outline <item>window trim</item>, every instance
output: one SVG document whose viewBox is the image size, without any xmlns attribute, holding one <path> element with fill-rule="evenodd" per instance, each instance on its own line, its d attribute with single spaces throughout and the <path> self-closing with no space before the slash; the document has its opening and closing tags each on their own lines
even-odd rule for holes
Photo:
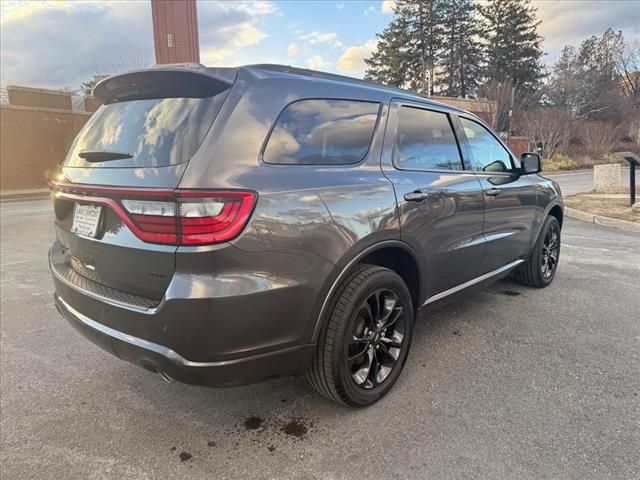
<svg viewBox="0 0 640 480">
<path fill-rule="evenodd" d="M 495 134 L 491 128 L 479 119 L 466 114 L 461 113 L 457 115 L 460 128 L 460 133 L 467 157 L 468 171 L 472 172 L 479 175 L 494 176 L 512 176 L 517 175 L 513 154 L 506 144 Z M 464 119 L 477 124 L 484 128 L 498 143 L 506 152 L 508 154 L 511 165 L 511 171 L 505 172 L 489 172 L 481 170 L 477 170 L 473 168 L 473 162 L 470 150 L 469 142 L 461 120 Z"/>
<path fill-rule="evenodd" d="M 275 120 L 270 127 L 261 147 L 258 158 L 260 163 L 267 166 L 277 168 L 287 167 L 310 168 L 324 167 L 325 168 L 337 168 L 358 166 L 366 161 L 371 151 L 374 138 L 380 124 L 381 115 L 383 104 L 381 101 L 362 99 L 327 97 L 306 97 L 299 98 L 288 103 L 280 110 Z M 368 144 L 367 149 L 363 155 L 358 161 L 349 163 L 312 163 L 308 164 L 286 163 L 273 163 L 265 160 L 264 154 L 274 131 L 281 117 L 288 108 L 295 103 L 313 100 L 358 102 L 363 103 L 378 104 L 378 109 L 376 115 L 376 120 Z"/>
<path fill-rule="evenodd" d="M 452 116 L 452 112 L 444 108 L 441 108 L 437 105 L 423 104 L 416 102 L 408 101 L 401 99 L 393 99 L 392 103 L 398 106 L 395 121 L 393 136 L 393 144 L 391 158 L 391 163 L 394 169 L 399 171 L 427 173 L 431 172 L 436 173 L 465 173 L 466 169 L 465 157 L 463 153 L 462 147 L 454 121 Z M 398 137 L 400 121 L 400 110 L 404 107 L 413 108 L 428 111 L 445 115 L 451 128 L 458 151 L 461 168 L 457 170 L 433 168 L 427 169 L 413 169 L 400 167 L 397 162 L 398 148 Z"/>
</svg>

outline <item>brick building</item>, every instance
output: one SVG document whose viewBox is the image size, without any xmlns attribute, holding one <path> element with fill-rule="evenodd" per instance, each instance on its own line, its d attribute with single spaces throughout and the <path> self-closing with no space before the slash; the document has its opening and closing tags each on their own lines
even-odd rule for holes
<svg viewBox="0 0 640 480">
<path fill-rule="evenodd" d="M 151 0 L 156 64 L 185 63 L 200 63 L 199 39 L 196 0 Z"/>
</svg>

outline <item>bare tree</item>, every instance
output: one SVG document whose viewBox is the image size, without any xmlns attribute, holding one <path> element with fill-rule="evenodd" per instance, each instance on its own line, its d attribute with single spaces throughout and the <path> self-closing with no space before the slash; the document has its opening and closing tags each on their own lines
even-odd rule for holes
<svg viewBox="0 0 640 480">
<path fill-rule="evenodd" d="M 610 28 L 599 37 L 594 35 L 584 40 L 578 49 L 568 46 L 563 49 L 559 58 L 551 68 L 551 74 L 546 84 L 544 100 L 551 105 L 562 107 L 571 113 L 573 118 L 605 121 L 620 122 L 628 107 L 626 99 L 622 96 L 620 81 L 617 66 L 624 50 L 625 42 L 622 32 L 615 32 Z"/>
<path fill-rule="evenodd" d="M 598 157 L 602 157 L 610 153 L 615 146 L 620 136 L 620 127 L 609 122 L 591 121 L 581 121 L 578 127 L 578 137 L 583 145 L 589 152 L 593 156 Z"/>
<path fill-rule="evenodd" d="M 616 70 L 620 80 L 620 87 L 624 95 L 630 102 L 633 108 L 640 108 L 640 39 L 626 40 L 621 52 L 619 52 L 616 64 Z"/>
<path fill-rule="evenodd" d="M 625 133 L 628 139 L 634 144 L 640 147 L 640 109 L 638 109 L 630 114 L 629 114 L 621 126 L 626 129 Z"/>
<path fill-rule="evenodd" d="M 480 86 L 478 92 L 480 97 L 495 102 L 496 106 L 494 128 L 501 132 L 506 132 L 510 133 L 512 115 L 525 109 L 529 102 L 528 96 L 523 90 L 513 86 L 512 81 L 502 82 L 491 80 Z"/>
<path fill-rule="evenodd" d="M 94 87 L 101 80 L 112 75 L 129 71 L 144 69 L 150 67 L 153 63 L 153 57 L 148 49 L 137 48 L 132 50 L 125 54 L 120 54 L 115 62 L 108 66 L 93 61 L 93 68 L 95 72 L 92 79 L 82 82 L 79 89 L 86 95 L 91 95 Z"/>
<path fill-rule="evenodd" d="M 148 48 L 136 48 L 124 54 L 120 54 L 114 62 L 109 65 L 99 64 L 94 61 L 94 70 L 98 76 L 108 76 L 119 73 L 147 68 L 154 63 L 153 57 Z"/>
<path fill-rule="evenodd" d="M 528 137 L 531 141 L 542 144 L 543 148 L 543 156 L 546 158 L 551 158 L 557 153 L 565 151 L 571 137 L 571 119 L 570 114 L 561 108 L 542 107 L 529 111 L 524 115 L 519 118 L 517 126 L 520 133 Z"/>
<path fill-rule="evenodd" d="M 126 55 L 119 55 L 118 59 L 112 66 L 112 73 L 119 73 L 133 70 L 137 70 L 147 68 L 153 65 L 154 61 L 153 57 L 150 53 L 149 49 L 138 49 L 127 53 Z"/>
</svg>

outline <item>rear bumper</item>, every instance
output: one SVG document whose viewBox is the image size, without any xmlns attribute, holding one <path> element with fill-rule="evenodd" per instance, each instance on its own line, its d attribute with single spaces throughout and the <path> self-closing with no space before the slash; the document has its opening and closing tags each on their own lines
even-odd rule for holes
<svg viewBox="0 0 640 480">
<path fill-rule="evenodd" d="M 318 290 L 332 265 L 320 257 L 301 251 L 272 252 L 268 254 L 245 252 L 231 246 L 186 251 L 176 255 L 176 268 L 162 298 L 141 297 L 113 288 L 72 266 L 73 258 L 59 240 L 50 249 L 50 266 L 55 287 L 55 298 L 58 310 L 83 335 L 107 351 L 127 361 L 185 383 L 215 386 L 247 384 L 275 377 L 305 375 L 315 348 L 311 339 L 316 317 L 314 304 L 319 303 Z"/>
<path fill-rule="evenodd" d="M 196 385 L 215 386 L 229 386 L 253 383 L 272 378 L 287 376 L 295 376 L 304 374 L 314 351 L 315 345 L 303 345 L 241 358 L 209 362 L 191 361 L 169 348 L 120 331 L 107 326 L 88 317 L 75 309 L 57 293 L 54 295 L 56 307 L 60 313 L 75 329 L 92 342 L 108 352 L 124 360 L 159 374 L 168 379 Z"/>
</svg>

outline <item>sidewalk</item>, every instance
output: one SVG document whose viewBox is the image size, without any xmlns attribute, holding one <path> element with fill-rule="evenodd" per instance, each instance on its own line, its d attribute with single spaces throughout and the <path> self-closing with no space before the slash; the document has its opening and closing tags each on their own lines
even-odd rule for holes
<svg viewBox="0 0 640 480">
<path fill-rule="evenodd" d="M 24 200 L 39 199 L 43 199 L 48 197 L 50 192 L 48 188 L 36 188 L 32 189 L 28 189 L 10 190 L 0 191 L 0 202 L 11 201 Z"/>
</svg>

